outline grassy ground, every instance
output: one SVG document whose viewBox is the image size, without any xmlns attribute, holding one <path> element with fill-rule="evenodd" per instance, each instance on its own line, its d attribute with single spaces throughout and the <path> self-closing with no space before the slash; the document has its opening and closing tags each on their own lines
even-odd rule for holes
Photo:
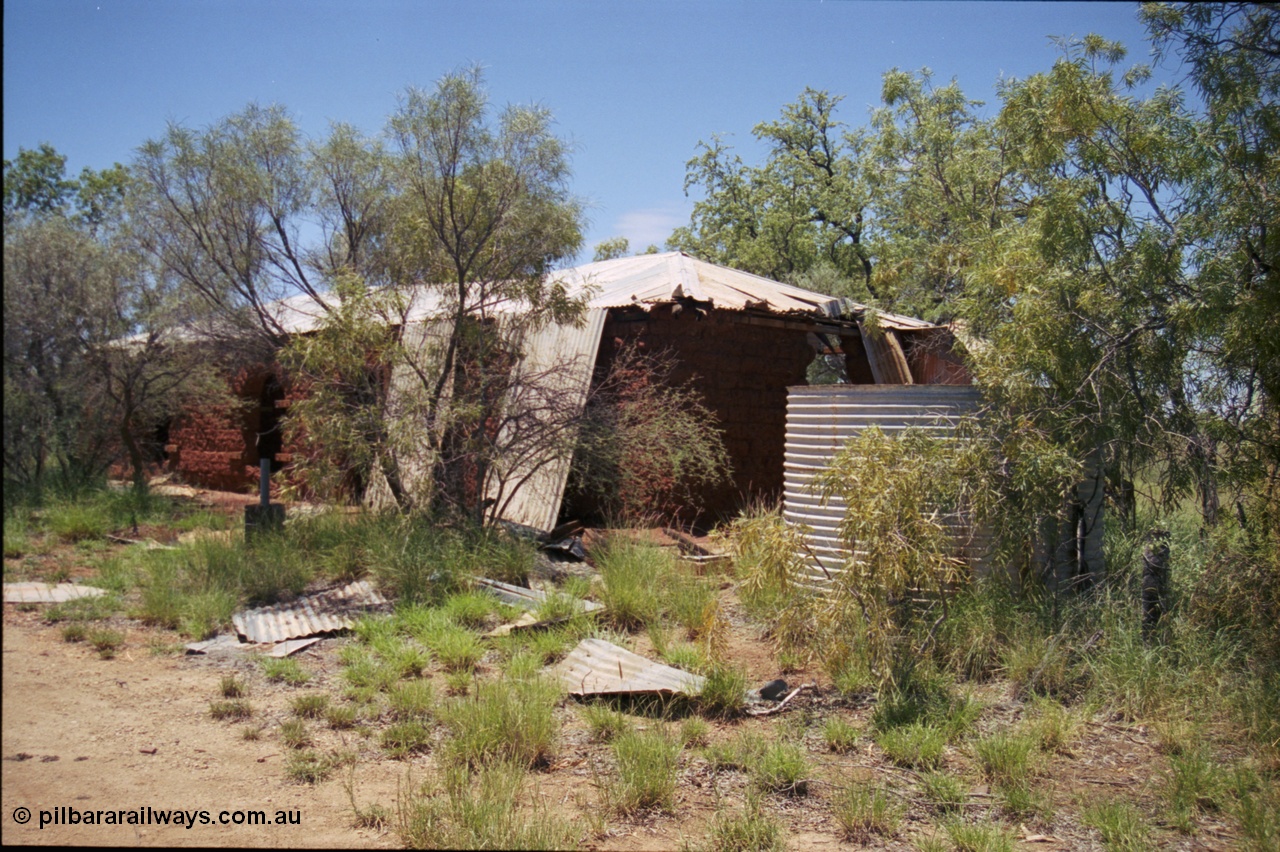
<svg viewBox="0 0 1280 852">
<path fill-rule="evenodd" d="M 1213 565 L 1195 528 L 1173 525 L 1174 607 L 1156 636 L 1143 637 L 1136 618 L 1138 544 L 1117 533 L 1108 538 L 1111 578 L 1087 599 L 1016 598 L 996 586 L 979 586 L 956 597 L 928 652 L 886 686 L 844 647 L 809 641 L 779 623 L 787 593 L 758 582 L 745 585 L 734 568 L 695 568 L 668 549 L 616 534 L 592 550 L 596 578 L 566 582 L 551 614 L 570 616 L 553 628 L 485 640 L 481 634 L 517 614 L 467 585 L 473 572 L 518 582 L 536 570 L 533 550 L 509 537 L 383 516 L 295 513 L 282 535 L 244 544 L 235 515 L 181 500 L 106 492 L 38 505 L 5 505 L 5 579 L 81 580 L 107 588 L 111 595 L 45 609 L 42 618 L 69 643 L 106 658 L 123 651 L 124 623 L 147 624 L 158 654 L 227 626 L 232 609 L 367 575 L 399 601 L 394 615 L 362 621 L 347 639 L 326 642 L 318 663 L 268 660 L 210 683 L 209 724 L 238 726 L 244 739 L 274 738 L 288 754 L 286 771 L 298 784 L 342 784 L 353 765 L 373 760 L 403 764 L 406 782 L 395 802 L 364 802 L 351 790 L 352 821 L 393 830 L 405 845 L 423 848 L 508 848 L 621 847 L 639 826 L 688 849 L 801 848 L 824 838 L 892 848 L 999 850 L 1036 835 L 1057 839 L 1057 848 L 1280 848 L 1280 681 L 1260 657 L 1259 642 L 1208 618 L 1193 594 Z M 707 689 L 687 702 L 571 702 L 545 671 L 584 636 L 598 636 L 708 677 Z M 778 675 L 817 684 L 783 713 L 761 719 L 742 716 L 742 691 Z M 597 620 L 575 613 L 574 600 L 589 594 L 609 607 Z"/>
</svg>

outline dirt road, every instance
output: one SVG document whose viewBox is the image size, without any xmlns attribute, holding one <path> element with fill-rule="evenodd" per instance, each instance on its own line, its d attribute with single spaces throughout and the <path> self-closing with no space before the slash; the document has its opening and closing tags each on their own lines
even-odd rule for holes
<svg viewBox="0 0 1280 852">
<path fill-rule="evenodd" d="M 318 786 L 296 784 L 283 775 L 284 756 L 277 740 L 243 741 L 239 727 L 210 720 L 209 703 L 216 695 L 220 674 L 210 666 L 171 656 L 153 656 L 142 637 L 131 634 L 120 657 L 101 661 L 89 647 L 62 643 L 57 629 L 40 623 L 38 612 L 18 612 L 6 605 L 3 634 L 3 714 L 0 843 L 15 844 L 273 847 L 382 847 L 398 845 L 393 834 L 352 827 L 352 814 L 343 785 L 334 780 Z M 356 787 L 362 801 L 395 802 L 395 769 L 375 766 L 357 770 Z M 299 825 L 223 825 L 218 822 L 222 811 L 232 821 L 235 811 L 263 811 L 272 822 L 280 811 Z M 209 825 L 197 815 L 194 827 L 156 824 L 155 811 L 208 811 Z M 39 826 L 41 811 L 71 819 L 70 809 L 82 814 L 80 824 Z M 123 820 L 125 824 L 86 824 L 82 813 L 90 811 L 95 821 Z M 32 816 L 25 825 L 18 822 L 22 807 Z"/>
</svg>

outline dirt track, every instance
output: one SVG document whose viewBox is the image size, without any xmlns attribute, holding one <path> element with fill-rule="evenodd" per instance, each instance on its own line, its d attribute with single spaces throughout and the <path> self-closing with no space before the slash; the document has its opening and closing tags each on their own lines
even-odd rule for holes
<svg viewBox="0 0 1280 852">
<path fill-rule="evenodd" d="M 219 674 L 190 660 L 150 654 L 143 639 L 132 634 L 124 652 L 114 660 L 101 660 L 87 647 L 62 643 L 56 629 L 40 624 L 38 613 L 21 613 L 6 605 L 3 635 L 3 716 L 0 842 L 14 844 L 275 847 L 380 847 L 397 845 L 394 835 L 352 828 L 352 813 L 342 784 L 334 781 L 313 787 L 294 783 L 284 777 L 280 744 L 271 738 L 245 743 L 238 727 L 210 720 L 208 703 L 216 697 Z M 39 813 L 63 806 L 80 810 L 169 810 L 207 810 L 215 823 L 188 828 L 171 825 L 51 825 L 38 829 Z M 358 767 L 355 786 L 362 801 L 395 802 L 395 767 Z M 300 826 L 241 826 L 216 824 L 222 810 L 240 810 L 300 812 Z M 26 806 L 33 814 L 26 826 L 15 823 L 14 810 Z"/>
</svg>

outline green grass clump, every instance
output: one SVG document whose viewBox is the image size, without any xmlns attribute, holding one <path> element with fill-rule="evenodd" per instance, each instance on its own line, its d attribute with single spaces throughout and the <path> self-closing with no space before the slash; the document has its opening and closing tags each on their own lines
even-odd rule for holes
<svg viewBox="0 0 1280 852">
<path fill-rule="evenodd" d="M 456 699 L 440 707 L 440 718 L 452 734 L 447 753 L 451 760 L 474 767 L 501 761 L 508 761 L 531 767 L 545 764 L 553 754 L 559 727 L 554 717 L 554 708 L 560 696 L 559 686 L 545 679 L 534 677 L 522 680 L 478 681 L 472 695 Z"/>
<path fill-rule="evenodd" d="M 632 730 L 633 726 L 629 717 L 625 714 L 603 703 L 594 703 L 581 706 L 581 713 L 588 726 L 592 739 L 597 742 L 609 742 L 621 735 Z"/>
<path fill-rule="evenodd" d="M 895 833 L 902 816 L 902 809 L 885 789 L 875 787 L 851 786 L 838 791 L 833 800 L 833 811 L 845 840 L 860 844 L 867 844 L 873 835 L 890 836 Z"/>
<path fill-rule="evenodd" d="M 1029 735 L 1000 731 L 978 740 L 974 745 L 974 753 L 983 777 L 995 784 L 1013 784 L 1022 782 L 1031 774 L 1036 745 L 1035 739 Z"/>
<path fill-rule="evenodd" d="M 313 693 L 294 697 L 291 701 L 291 708 L 293 713 L 300 718 L 319 718 L 324 715 L 329 705 L 329 696 L 324 693 Z"/>
<path fill-rule="evenodd" d="M 875 739 L 891 761 L 901 766 L 918 769 L 934 769 L 940 764 L 946 743 L 946 735 L 941 729 L 920 723 L 914 723 L 909 725 L 893 728 L 880 732 Z"/>
<path fill-rule="evenodd" d="M 1011 831 L 998 823 L 990 822 L 971 823 L 953 818 L 946 823 L 945 830 L 956 852 L 1014 852 L 1014 839 Z"/>
<path fill-rule="evenodd" d="M 1170 810 L 1171 822 L 1178 831 L 1189 835 L 1195 831 L 1197 820 L 1203 815 L 1221 810 L 1227 799 L 1229 781 L 1223 768 L 1202 749 L 1196 749 L 1183 754 L 1177 754 L 1170 757 L 1170 771 L 1163 780 L 1163 791 Z"/>
<path fill-rule="evenodd" d="M 959 811 L 968 801 L 969 791 L 967 785 L 960 779 L 948 773 L 936 771 L 922 774 L 920 778 L 920 790 L 926 800 L 938 813 L 949 813 Z"/>
<path fill-rule="evenodd" d="M 1112 800 L 1095 804 L 1085 808 L 1082 815 L 1083 822 L 1099 831 L 1104 847 L 1111 852 L 1138 852 L 1149 849 L 1149 829 L 1145 820 L 1133 804 L 1123 801 Z"/>
<path fill-rule="evenodd" d="M 476 635 L 469 630 L 459 627 L 442 630 L 434 637 L 431 646 L 441 664 L 447 672 L 470 672 L 474 670 L 485 653 L 485 649 Z"/>
<path fill-rule="evenodd" d="M 433 689 L 430 682 L 425 680 L 416 680 L 399 683 L 387 693 L 388 708 L 395 719 L 403 721 L 414 720 L 427 720 L 432 714 L 435 702 Z"/>
<path fill-rule="evenodd" d="M 705 681 L 695 700 L 699 708 L 705 713 L 726 717 L 737 715 L 745 707 L 748 684 L 746 675 L 741 669 L 725 664 L 712 666 L 705 674 Z"/>
<path fill-rule="evenodd" d="M 861 731 L 854 725 L 842 717 L 838 716 L 831 716 L 825 721 L 823 729 L 824 742 L 829 750 L 838 754 L 848 753 L 854 749 Z"/>
<path fill-rule="evenodd" d="M 247 684 L 234 674 L 222 676 L 220 683 L 220 694 L 225 698 L 229 699 L 242 698 L 246 696 L 248 692 Z"/>
<path fill-rule="evenodd" d="M 210 716 L 215 720 L 243 720 L 252 716 L 252 708 L 248 701 L 243 699 L 215 701 L 210 704 Z"/>
<path fill-rule="evenodd" d="M 744 852 L 749 849 L 755 852 L 784 852 L 787 848 L 784 830 L 778 822 L 764 811 L 757 795 L 748 795 L 746 806 L 740 810 L 722 810 L 718 812 L 711 826 L 703 848 L 711 852 Z"/>
<path fill-rule="evenodd" d="M 107 628 L 95 628 L 87 631 L 85 635 L 85 641 L 93 647 L 101 659 L 111 659 L 124 644 L 126 638 L 122 632 Z"/>
<path fill-rule="evenodd" d="M 695 716 L 690 716 L 681 722 L 680 735 L 680 740 L 685 747 L 701 747 L 706 746 L 709 740 L 710 727 L 706 721 Z"/>
<path fill-rule="evenodd" d="M 262 657 L 260 663 L 265 677 L 271 682 L 282 682 L 291 686 L 300 686 L 308 682 L 312 676 L 293 658 L 280 658 Z"/>
<path fill-rule="evenodd" d="M 290 748 L 297 749 L 304 748 L 312 744 L 312 737 L 305 724 L 301 719 L 292 719 L 281 723 L 280 728 L 281 741 Z"/>
<path fill-rule="evenodd" d="M 751 764 L 750 772 L 757 788 L 766 792 L 776 792 L 794 796 L 804 796 L 807 792 L 807 778 L 811 771 L 811 767 L 800 745 L 784 740 L 776 740 L 767 745 L 760 757 Z"/>
<path fill-rule="evenodd" d="M 660 618 L 662 607 L 661 592 L 665 578 L 673 572 L 675 557 L 666 550 L 621 536 L 615 536 L 608 539 L 595 553 L 596 564 L 603 581 L 601 599 L 606 608 L 606 617 L 619 628 L 628 630 L 641 629 Z"/>
<path fill-rule="evenodd" d="M 358 716 L 356 708 L 348 705 L 330 705 L 325 712 L 325 720 L 329 727 L 335 730 L 346 730 L 354 727 Z"/>
<path fill-rule="evenodd" d="M 493 595 L 480 591 L 462 591 L 449 596 L 441 606 L 441 611 L 451 620 L 464 627 L 474 629 L 486 629 L 491 626 L 500 604 Z"/>
<path fill-rule="evenodd" d="M 336 763 L 331 756 L 322 755 L 310 750 L 290 751 L 285 764 L 285 775 L 297 783 L 317 784 L 327 779 L 332 773 L 336 767 Z"/>
<path fill-rule="evenodd" d="M 61 636 L 64 642 L 73 643 L 84 641 L 86 637 L 88 629 L 83 622 L 71 622 L 64 625 L 61 631 Z"/>
<path fill-rule="evenodd" d="M 428 750 L 431 743 L 431 730 L 420 718 L 395 723 L 384 729 L 380 737 L 381 746 L 391 757 L 400 758 L 409 754 Z"/>
<path fill-rule="evenodd" d="M 504 849 L 557 850 L 577 847 L 580 832 L 571 822 L 555 815 L 535 796 L 532 806 L 523 802 L 521 795 L 528 769 L 522 762 L 500 761 L 480 768 L 473 774 L 463 766 L 453 765 L 445 768 L 443 789 L 401 788 L 397 802 L 397 829 L 401 842 L 407 847 L 419 849 Z"/>
<path fill-rule="evenodd" d="M 623 815 L 650 808 L 669 812 L 673 810 L 676 790 L 676 773 L 681 745 L 662 729 L 648 731 L 625 731 L 616 737 L 613 744 L 618 776 L 616 782 L 610 786 L 608 796 L 615 809 Z"/>
</svg>

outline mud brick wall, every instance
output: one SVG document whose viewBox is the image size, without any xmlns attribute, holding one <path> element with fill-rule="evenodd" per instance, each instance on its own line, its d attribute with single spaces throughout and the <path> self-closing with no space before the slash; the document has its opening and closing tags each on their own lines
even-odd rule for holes
<svg viewBox="0 0 1280 852">
<path fill-rule="evenodd" d="M 675 312 L 671 305 L 656 306 L 645 318 L 635 320 L 633 314 L 612 311 L 603 330 L 598 369 L 607 369 L 620 343 L 639 339 L 649 352 L 670 351 L 679 363 L 670 380 L 677 385 L 690 379 L 701 394 L 708 409 L 717 414 L 733 469 L 733 483 L 704 494 L 707 520 L 731 517 L 752 500 L 776 500 L 782 492 L 787 386 L 806 384 L 806 372 L 816 353 L 803 331 L 749 325 L 734 321 L 732 313 L 712 309 L 704 313 L 688 308 Z"/>
<path fill-rule="evenodd" d="M 169 429 L 169 443 L 165 446 L 169 469 L 185 482 L 207 488 L 232 491 L 255 491 L 258 486 L 260 455 L 274 457 L 273 472 L 292 461 L 297 450 L 282 440 L 279 421 L 299 392 L 279 380 L 280 371 L 277 365 L 255 365 L 240 369 L 228 382 L 230 389 L 240 400 L 240 405 L 209 406 L 186 411 L 174 420 Z M 272 492 L 278 492 L 281 482 L 279 476 L 272 481 Z"/>
</svg>

